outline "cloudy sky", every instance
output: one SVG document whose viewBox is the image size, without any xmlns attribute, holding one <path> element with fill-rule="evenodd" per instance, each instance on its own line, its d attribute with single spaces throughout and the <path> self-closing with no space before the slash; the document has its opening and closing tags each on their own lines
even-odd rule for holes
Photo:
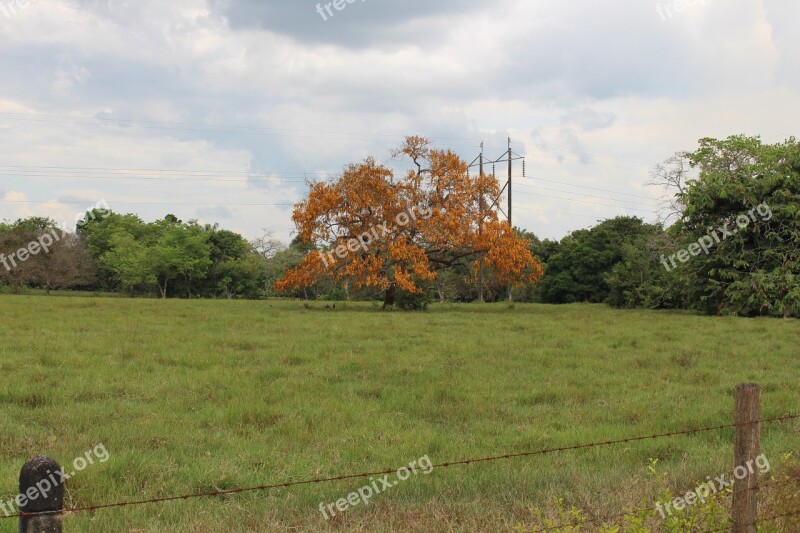
<svg viewBox="0 0 800 533">
<path fill-rule="evenodd" d="M 551 239 L 622 213 L 655 220 L 657 191 L 645 185 L 652 167 L 678 150 L 692 150 L 700 137 L 745 133 L 773 143 L 797 132 L 800 104 L 800 10 L 797 0 L 574 0 L 570 2 L 527 0 L 358 0 L 330 5 L 304 0 L 0 0 L 0 220 L 41 214 L 65 222 L 103 198 L 116 212 L 133 212 L 150 221 L 171 212 L 185 220 L 195 218 L 255 237 L 267 228 L 286 241 L 292 236 L 291 205 L 304 196 L 306 179 L 322 179 L 369 155 L 391 164 L 389 153 L 407 134 L 420 134 L 472 161 L 484 143 L 487 157 L 499 158 L 511 136 L 514 153 L 526 156 L 526 178 L 519 163 L 515 168 L 514 224 Z"/>
</svg>

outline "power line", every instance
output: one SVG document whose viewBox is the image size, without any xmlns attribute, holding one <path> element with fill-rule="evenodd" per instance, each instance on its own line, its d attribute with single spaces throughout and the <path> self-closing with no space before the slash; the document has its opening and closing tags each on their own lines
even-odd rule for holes
<svg viewBox="0 0 800 533">
<path fill-rule="evenodd" d="M 173 181 L 236 183 L 281 181 L 286 184 L 303 183 L 310 179 L 322 179 L 334 177 L 335 174 L 323 171 L 317 172 L 282 172 L 278 175 L 272 176 L 256 173 L 252 171 L 218 170 L 195 170 L 135 168 L 90 167 L 0 165 L 0 172 L 9 171 L 20 177 L 34 177 L 59 179 L 72 179 L 158 181 L 168 182 Z M 255 203 L 233 204 L 221 204 L 217 202 L 179 204 L 163 202 L 114 202 L 119 205 L 216 205 L 239 206 L 288 206 L 294 204 L 267 204 Z M 543 178 L 534 178 L 539 181 L 636 198 L 654 200 L 644 196 Z M 622 204 L 634 204 L 630 201 L 522 183 L 521 187 L 545 190 L 567 194 L 610 201 Z M 565 198 L 556 196 L 540 195 L 542 197 L 608 207 L 615 207 L 656 213 L 653 211 L 635 208 L 625 205 L 612 205 L 572 198 Z M 595 218 L 589 215 L 540 210 L 536 211 L 562 215 Z M 15 201 L 12 203 L 49 203 L 50 201 Z M 112 175 L 97 175 L 107 171 Z M 146 173 L 154 173 L 158 175 L 142 175 Z M 231 176 L 223 179 L 218 175 Z M 524 195 L 524 191 L 519 192 Z"/>
<path fill-rule="evenodd" d="M 611 190 L 565 182 L 563 181 L 552 180 L 538 177 L 534 178 L 528 177 L 522 177 L 525 179 L 559 184 L 577 188 L 582 188 L 615 194 L 620 195 L 633 197 L 640 198 L 648 200 L 653 201 L 653 198 L 641 195 L 637 195 L 628 193 L 619 192 Z"/>
<path fill-rule="evenodd" d="M 119 202 L 106 200 L 110 205 L 156 205 L 179 206 L 210 206 L 233 207 L 250 207 L 254 206 L 263 207 L 275 207 L 294 206 L 294 203 L 231 203 L 209 202 L 185 202 L 181 203 L 169 202 Z M 50 200 L 46 201 L 40 200 L 0 200 L 0 203 L 50 204 L 51 203 L 74 204 L 86 204 L 88 201 L 56 200 Z"/>
<path fill-rule="evenodd" d="M 534 148 L 540 151 L 547 152 L 568 154 L 580 157 L 586 155 L 586 156 L 599 157 L 616 161 L 632 163 L 642 168 L 652 169 L 652 166 L 644 162 L 635 160 L 620 158 L 603 154 L 599 154 L 587 152 L 578 152 L 574 150 L 562 150 L 537 146 Z M 586 164 L 602 165 L 604 164 L 597 162 L 586 162 L 582 164 Z M 516 141 L 512 141 L 512 144 L 517 144 L 522 145 L 523 143 Z M 605 166 L 612 166 L 610 165 L 603 165 Z"/>
<path fill-rule="evenodd" d="M 0 118 L 20 121 L 100 126 L 111 124 L 126 126 L 139 125 L 147 129 L 217 133 L 316 138 L 330 140 L 376 142 L 381 142 L 381 138 L 387 141 L 392 139 L 403 138 L 404 134 L 395 134 L 290 128 L 278 128 L 246 125 L 182 122 L 178 121 L 157 121 L 140 119 L 35 113 L 0 112 Z M 635 164 L 643 168 L 651 168 L 649 164 L 639 161 L 592 153 L 541 147 L 535 147 L 541 151 L 579 156 L 586 155 Z M 470 141 L 478 144 L 483 139 L 462 137 L 428 137 L 432 141 Z M 475 144 L 462 145 L 450 144 L 448 145 L 475 148 Z M 598 162 L 587 162 L 584 164 L 604 165 Z M 343 136 L 351 136 L 347 138 L 337 137 L 330 137 L 330 135 Z M 517 141 L 512 144 L 522 144 Z"/>
<path fill-rule="evenodd" d="M 319 179 L 332 178 L 334 174 L 325 172 L 311 173 L 281 173 L 281 175 L 260 175 L 245 171 L 190 171 L 159 169 L 135 169 L 44 167 L 0 166 L 0 173 L 7 171 L 18 177 L 30 177 L 54 179 L 121 180 L 178 182 L 182 181 L 195 182 L 244 183 L 263 183 L 277 181 L 288 183 L 304 183 L 310 179 Z M 629 204 L 646 205 L 636 202 L 533 185 L 525 184 L 517 184 L 522 187 L 533 188 Z M 536 180 L 595 190 L 638 198 L 646 197 L 591 187 L 559 182 L 540 178 Z M 227 174 L 233 176 L 244 176 L 240 178 L 225 179 L 214 177 L 219 174 Z M 96 173 L 100 171 L 112 172 L 112 175 L 86 175 L 85 173 Z M 141 175 L 150 172 L 166 175 Z M 647 207 L 657 207 L 655 204 Z"/>
<path fill-rule="evenodd" d="M 94 117 L 77 117 L 69 115 L 43 114 L 4 112 L 0 112 L 0 115 L 5 115 L 60 118 L 74 119 L 127 122 L 130 123 L 146 123 L 164 125 L 175 125 L 201 127 L 237 128 L 254 130 L 285 131 L 307 133 L 341 134 L 348 135 L 367 135 L 374 136 L 395 137 L 398 135 L 392 134 L 357 132 L 329 131 L 323 130 L 310 130 L 287 128 L 273 128 L 257 126 L 247 126 L 193 123 L 179 122 L 154 121 L 134 119 L 118 118 Z M 457 137 L 439 137 L 430 139 L 448 140 L 473 141 L 480 142 L 481 139 Z"/>
<path fill-rule="evenodd" d="M 84 176 L 41 174 L 30 174 L 23 173 L 14 175 L 20 177 L 29 177 L 79 180 L 83 179 L 96 180 L 120 180 L 177 182 L 183 181 L 196 182 L 246 183 L 255 182 L 260 182 L 264 183 L 277 180 L 287 183 L 304 183 L 308 180 L 305 178 L 276 176 L 259 178 L 253 177 L 245 178 L 229 179 L 194 177 L 183 177 L 177 176 L 173 177 L 153 176 L 120 175 L 114 176 Z"/>
<path fill-rule="evenodd" d="M 538 186 L 532 185 L 518 184 L 519 186 L 544 190 L 555 192 L 570 194 L 591 198 L 599 199 L 608 200 L 616 202 L 633 204 L 642 206 L 651 207 L 657 207 L 657 205 L 651 205 L 645 204 L 641 202 L 636 202 L 628 200 L 621 200 L 614 198 L 612 198 L 569 191 Z"/>
<path fill-rule="evenodd" d="M 644 209 L 640 209 L 627 206 L 604 204 L 577 199 L 566 198 L 554 196 L 545 195 L 541 194 L 535 194 L 530 193 L 520 192 L 520 194 L 538 197 L 541 197 L 581 203 L 600 206 L 616 208 L 626 209 L 634 211 L 638 211 L 645 212 L 653 214 L 657 214 L 657 211 L 652 211 Z"/>
<path fill-rule="evenodd" d="M 597 215 L 592 215 L 580 214 L 561 212 L 546 210 L 535 208 L 515 206 L 515 210 L 520 210 L 530 212 L 537 212 L 542 213 L 555 214 L 567 216 L 572 216 L 588 218 L 597 219 Z"/>
<path fill-rule="evenodd" d="M 128 127 L 138 125 L 147 129 L 209 133 L 220 133 L 284 137 L 315 138 L 328 140 L 374 142 L 382 142 L 405 137 L 401 134 L 394 134 L 289 128 L 276 128 L 257 126 L 222 124 L 208 124 L 172 121 L 158 121 L 124 118 L 77 116 L 53 114 L 32 113 L 0 112 L 0 118 L 20 121 L 101 126 L 112 124 Z M 644 162 L 591 153 L 540 147 L 535 148 L 540 151 L 573 155 L 579 157 L 584 155 L 609 159 L 634 164 L 641 168 L 653 168 Z M 476 144 L 482 139 L 461 137 L 429 137 L 430 141 L 471 141 Z M 464 147 L 475 148 L 475 144 L 445 144 L 451 147 Z M 588 161 L 583 164 L 620 167 L 618 165 L 609 165 L 595 161 Z"/>
<path fill-rule="evenodd" d="M 42 171 L 49 172 L 91 172 L 102 171 L 106 172 L 171 173 L 178 173 L 188 175 L 213 175 L 222 174 L 247 175 L 258 174 L 258 171 L 241 171 L 217 169 L 205 170 L 163 169 L 132 168 L 92 167 L 41 166 L 32 165 L 0 165 L 0 170 Z M 327 176 L 331 174 L 330 172 L 309 172 L 305 171 L 299 172 L 285 172 L 283 171 L 279 174 L 300 176 L 311 175 L 323 175 Z"/>
<path fill-rule="evenodd" d="M 157 121 L 122 118 L 76 116 L 52 114 L 19 113 L 9 112 L 0 112 L 0 118 L 19 121 L 99 126 L 114 124 L 128 127 L 138 125 L 146 129 L 174 131 L 184 131 L 208 133 L 221 133 L 266 136 L 309 138 L 318 138 L 328 140 L 375 142 L 384 142 L 397 138 L 405 138 L 400 134 L 392 134 L 319 130 L 309 130 L 285 128 L 274 128 L 254 126 L 228 125 Z M 452 137 L 431 137 L 430 141 L 445 140 L 480 142 L 480 139 Z M 346 136 L 350 137 L 333 137 L 329 135 Z M 474 145 L 460 145 L 474 147 Z"/>
<path fill-rule="evenodd" d="M 231 203 L 211 202 L 196 202 L 192 203 L 188 202 L 181 203 L 167 202 L 126 202 L 112 202 L 116 205 L 204 205 L 239 206 L 289 206 L 295 204 L 283 203 L 241 203 L 235 204 Z M 655 213 L 655 211 L 651 211 L 639 209 L 624 205 L 616 205 L 604 204 L 578 199 L 528 193 L 524 191 L 519 191 L 520 194 L 528 196 L 538 196 L 548 198 L 584 203 L 601 206 L 636 210 Z M 44 204 L 53 202 L 66 203 L 83 203 L 86 201 L 54 200 L 0 200 L 0 203 L 33 203 Z M 189 181 L 226 181 L 233 182 L 242 180 L 198 180 L 190 178 L 185 179 Z M 568 213 L 552 212 L 554 213 L 575 216 L 587 216 Z M 147 178 L 125 177 L 124 179 L 149 179 Z M 609 198 L 609 200 L 619 202 L 624 202 L 626 201 L 613 199 Z M 165 181 L 179 181 L 179 179 L 174 179 L 170 178 Z M 549 191 L 554 189 L 541 188 Z M 520 208 L 524 210 L 529 210 L 529 208 Z M 569 192 L 567 191 L 556 191 L 559 192 Z M 268 179 L 259 181 L 268 181 Z"/>
<path fill-rule="evenodd" d="M 85 179 L 167 181 L 230 182 L 234 183 L 249 182 L 268 182 L 277 180 L 292 183 L 303 183 L 310 179 L 315 180 L 332 178 L 334 174 L 327 172 L 280 172 L 273 175 L 252 171 L 216 170 L 143 169 L 99 167 L 82 167 L 0 165 L 0 174 L 5 174 L 10 176 L 61 179 Z M 229 176 L 233 179 L 222 179 L 220 175 Z"/>
</svg>

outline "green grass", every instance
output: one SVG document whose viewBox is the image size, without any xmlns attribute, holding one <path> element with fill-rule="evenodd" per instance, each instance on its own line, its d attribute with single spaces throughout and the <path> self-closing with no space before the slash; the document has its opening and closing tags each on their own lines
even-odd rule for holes
<svg viewBox="0 0 800 533">
<path fill-rule="evenodd" d="M 733 388 L 742 381 L 761 384 L 765 417 L 800 412 L 799 321 L 700 317 L 688 314 L 612 310 L 603 306 L 472 305 L 436 306 L 424 313 L 377 312 L 371 304 L 338 304 L 334 312 L 296 302 L 182 301 L 2 296 L 0 300 L 0 498 L 14 496 L 19 469 L 28 457 L 43 453 L 65 464 L 103 442 L 111 459 L 80 472 L 68 483 L 67 505 L 76 506 L 176 495 L 398 467 L 427 454 L 436 463 L 732 422 Z M 546 507 L 555 495 L 590 512 L 611 513 L 637 506 L 643 496 L 655 497 L 660 488 L 647 474 L 648 457 L 659 458 L 677 492 L 695 486 L 697 480 L 731 471 L 733 430 L 721 430 L 697 435 L 436 470 L 428 476 L 417 476 L 326 523 L 317 505 L 344 497 L 367 482 L 359 479 L 237 495 L 83 513 L 65 517 L 65 531 L 276 531 L 291 528 L 295 531 L 502 531 L 532 519 L 530 506 Z M 774 462 L 784 453 L 800 449 L 800 425 L 796 421 L 764 426 L 763 449 Z M 16 520 L 0 520 L 0 531 L 16 531 Z"/>
</svg>

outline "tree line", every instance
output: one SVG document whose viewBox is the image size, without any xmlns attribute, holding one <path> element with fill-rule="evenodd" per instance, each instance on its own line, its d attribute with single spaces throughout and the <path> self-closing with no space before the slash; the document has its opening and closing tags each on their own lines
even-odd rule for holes
<svg viewBox="0 0 800 533">
<path fill-rule="evenodd" d="M 766 144 L 756 137 L 736 136 L 721 140 L 704 138 L 695 152 L 680 152 L 654 170 L 653 183 L 663 187 L 671 223 L 646 223 L 637 217 L 616 217 L 574 232 L 558 241 L 537 238 L 534 233 L 502 223 L 491 203 L 498 191 L 492 178 L 470 175 L 465 163 L 452 153 L 435 150 L 422 138 L 412 136 L 396 154 L 411 161 L 411 171 L 400 177 L 370 159 L 347 168 L 337 180 L 312 186 L 308 199 L 296 206 L 293 216 L 299 235 L 286 246 L 267 234 L 250 241 L 235 232 L 170 216 L 148 223 L 133 214 L 104 213 L 102 217 L 88 213 L 83 224 L 70 233 L 58 228 L 53 220 L 35 217 L 0 224 L 0 283 L 19 293 L 24 287 L 118 292 L 129 296 L 260 299 L 279 296 L 331 300 L 375 300 L 408 308 L 423 308 L 433 301 L 499 301 L 511 295 L 514 301 L 553 303 L 606 303 L 615 307 L 695 310 L 711 314 L 800 316 L 800 147 L 794 138 L 778 144 Z M 11 268 L 2 261 L 54 231 L 63 237 Z M 413 205 L 427 216 L 409 217 Z M 403 224 L 385 224 L 404 216 Z"/>
</svg>

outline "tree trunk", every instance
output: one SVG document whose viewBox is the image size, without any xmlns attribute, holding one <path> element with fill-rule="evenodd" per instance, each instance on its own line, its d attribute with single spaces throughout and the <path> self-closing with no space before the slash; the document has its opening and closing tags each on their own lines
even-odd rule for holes
<svg viewBox="0 0 800 533">
<path fill-rule="evenodd" d="M 396 296 L 396 289 L 394 284 L 392 284 L 387 288 L 386 292 L 383 305 L 382 310 L 386 310 L 389 307 L 393 306 L 395 302 Z"/>
<path fill-rule="evenodd" d="M 789 306 L 785 304 L 784 309 L 784 319 L 789 319 L 790 317 L 791 311 Z"/>
<path fill-rule="evenodd" d="M 483 258 L 481 258 L 479 264 L 479 300 L 480 304 L 485 302 L 484 297 L 484 286 L 483 263 Z"/>
<path fill-rule="evenodd" d="M 163 288 L 160 283 L 158 284 L 162 299 L 166 299 L 168 279 L 166 278 L 164 279 Z"/>
</svg>

